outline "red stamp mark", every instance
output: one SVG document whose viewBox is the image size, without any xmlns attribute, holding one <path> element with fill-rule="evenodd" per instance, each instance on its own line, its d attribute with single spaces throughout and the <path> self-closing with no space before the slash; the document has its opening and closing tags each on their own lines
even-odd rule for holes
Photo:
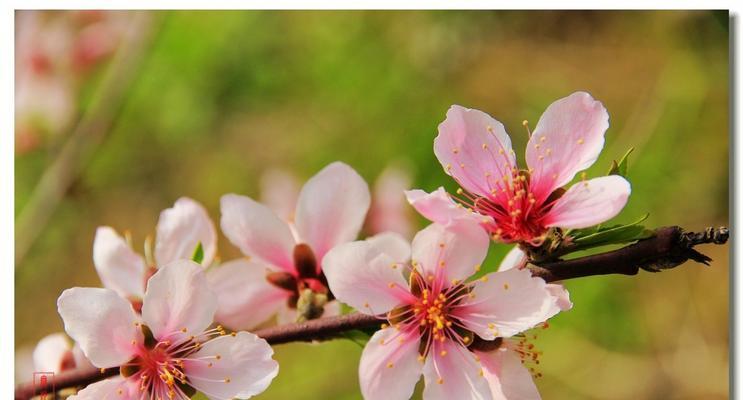
<svg viewBox="0 0 743 400">
<path fill-rule="evenodd" d="M 39 396 L 39 400 L 53 400 L 55 392 L 54 385 L 54 372 L 33 372 L 33 379 L 34 395 Z"/>
</svg>

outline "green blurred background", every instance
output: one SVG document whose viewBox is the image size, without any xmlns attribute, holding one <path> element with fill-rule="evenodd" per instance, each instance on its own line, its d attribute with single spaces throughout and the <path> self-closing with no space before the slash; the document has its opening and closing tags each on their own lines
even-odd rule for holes
<svg viewBox="0 0 743 400">
<path fill-rule="evenodd" d="M 520 161 L 527 138 L 520 121 L 536 121 L 549 103 L 576 90 L 587 90 L 607 107 L 611 118 L 605 149 L 588 176 L 604 174 L 612 161 L 634 145 L 629 170 L 634 193 L 617 221 L 629 222 L 649 211 L 648 227 L 676 224 L 694 230 L 728 223 L 729 91 L 727 12 L 434 12 L 156 12 L 144 16 L 153 35 L 142 43 L 143 55 L 126 67 L 135 71 L 102 142 L 91 147 L 81 170 L 15 271 L 15 346 L 26 349 L 48 333 L 63 330 L 55 305 L 58 294 L 69 286 L 100 286 L 92 264 L 92 239 L 99 224 L 131 231 L 137 246 L 153 231 L 159 212 L 185 194 L 203 203 L 216 221 L 219 217 L 219 197 L 228 191 L 258 197 L 260 175 L 269 168 L 282 167 L 305 179 L 332 161 L 341 160 L 355 167 L 370 183 L 392 161 L 412 166 L 414 187 L 432 190 L 440 185 L 453 186 L 432 153 L 432 139 L 449 106 L 454 103 L 486 111 L 507 125 Z M 545 399 L 724 399 L 728 397 L 729 289 L 728 246 L 702 248 L 714 261 L 710 267 L 692 264 L 659 274 L 595 277 L 567 282 L 575 309 L 557 316 L 535 344 L 544 351 L 538 385 Z M 291 344 L 276 347 L 281 373 L 260 399 L 311 398 L 358 399 L 357 368 L 361 347 L 347 340 L 319 345 Z M 64 132 L 15 157 L 16 216 L 23 209 L 39 179 L 67 141 Z M 97 90 L 111 65 L 110 61 L 94 69 L 79 85 L 76 120 L 95 107 Z M 508 247 L 494 244 L 486 266 L 493 270 Z M 219 252 L 224 260 L 240 255 L 221 235 Z"/>
</svg>

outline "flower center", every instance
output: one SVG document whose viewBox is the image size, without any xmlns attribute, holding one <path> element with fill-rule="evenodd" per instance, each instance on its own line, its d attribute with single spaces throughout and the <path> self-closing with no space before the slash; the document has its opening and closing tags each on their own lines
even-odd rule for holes
<svg viewBox="0 0 743 400">
<path fill-rule="evenodd" d="M 283 272 L 271 272 L 266 277 L 269 283 L 291 293 L 286 304 L 292 309 L 300 309 L 305 319 L 313 319 L 322 316 L 323 306 L 334 298 L 328 287 L 327 279 L 324 274 L 319 268 L 313 250 L 306 244 L 299 244 L 295 246 L 293 254 L 294 258 L 295 273 Z"/>
<path fill-rule="evenodd" d="M 447 340 L 452 340 L 463 346 L 467 346 L 472 343 L 475 334 L 466 328 L 457 311 L 463 304 L 462 300 L 472 295 L 471 293 L 472 285 L 459 282 L 446 288 L 441 287 L 440 283 L 433 279 L 425 279 L 414 269 L 410 277 L 411 292 L 415 296 L 408 304 L 396 308 L 388 313 L 387 318 L 389 323 L 401 332 L 401 338 L 405 334 L 418 330 L 421 337 L 421 344 L 419 350 L 421 357 L 427 356 L 436 341 L 443 343 Z"/>
<path fill-rule="evenodd" d="M 179 330 L 180 335 L 168 335 L 170 339 L 156 340 L 147 325 L 139 324 L 144 340 L 140 343 L 135 341 L 131 342 L 135 347 L 136 356 L 126 364 L 121 366 L 121 375 L 128 379 L 137 381 L 141 392 L 149 394 L 157 399 L 188 399 L 195 394 L 195 389 L 188 385 L 188 380 L 184 370 L 184 362 L 191 362 L 206 363 L 208 368 L 216 361 L 221 359 L 221 355 L 195 357 L 194 354 L 202 347 L 203 343 L 216 336 L 227 334 L 221 326 L 204 332 L 196 336 L 183 334 L 187 333 L 187 328 Z M 225 378 L 225 382 L 229 382 L 229 378 Z"/>
<path fill-rule="evenodd" d="M 539 245 L 548 229 L 544 226 L 542 219 L 551 208 L 554 202 L 565 192 L 561 189 L 557 190 L 541 203 L 529 189 L 530 172 L 514 168 L 510 175 L 505 175 L 490 191 L 490 195 L 485 197 L 470 193 L 461 188 L 457 190 L 457 196 L 451 196 L 458 202 L 472 211 L 492 218 L 494 222 L 483 223 L 491 234 L 493 240 L 503 242 L 527 242 L 533 245 Z"/>
</svg>

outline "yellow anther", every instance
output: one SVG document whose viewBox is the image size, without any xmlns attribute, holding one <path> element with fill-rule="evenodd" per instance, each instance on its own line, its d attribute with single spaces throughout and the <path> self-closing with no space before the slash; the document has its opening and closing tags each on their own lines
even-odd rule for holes
<svg viewBox="0 0 743 400">
<path fill-rule="evenodd" d="M 487 282 L 488 280 L 488 276 L 486 275 L 482 277 L 479 279 L 483 282 Z"/>
<path fill-rule="evenodd" d="M 579 138 L 577 141 L 578 144 L 580 145 L 584 143 L 584 139 L 583 138 Z"/>
<path fill-rule="evenodd" d="M 442 350 L 440 353 L 440 354 L 442 357 L 447 355 L 447 351 L 446 350 Z"/>
<path fill-rule="evenodd" d="M 504 283 L 504 284 L 503 286 L 506 291 L 507 289 L 508 291 L 509 287 L 508 283 Z"/>
<path fill-rule="evenodd" d="M 482 265 L 478 264 L 476 266 L 475 264 L 474 270 L 475 268 L 475 272 L 479 272 L 481 268 L 481 266 Z"/>
<path fill-rule="evenodd" d="M 459 149 L 457 148 L 453 148 L 452 151 L 454 154 L 458 154 L 459 153 Z"/>
<path fill-rule="evenodd" d="M 462 195 L 463 194 L 463 190 L 462 188 L 458 188 L 456 191 L 456 192 L 458 195 Z"/>
<path fill-rule="evenodd" d="M 439 384 L 443 384 L 444 382 L 443 378 L 438 378 L 437 383 Z"/>
<path fill-rule="evenodd" d="M 393 368 L 394 366 L 395 365 L 391 362 L 387 364 L 387 368 Z"/>
<path fill-rule="evenodd" d="M 390 282 L 388 285 L 389 288 L 393 288 L 397 285 L 393 282 Z"/>
<path fill-rule="evenodd" d="M 488 145 L 485 143 L 482 144 L 482 149 L 484 150 L 488 149 Z"/>
<path fill-rule="evenodd" d="M 224 380 L 225 383 L 230 383 L 231 381 L 232 380 L 228 377 L 227 376 Z"/>
</svg>

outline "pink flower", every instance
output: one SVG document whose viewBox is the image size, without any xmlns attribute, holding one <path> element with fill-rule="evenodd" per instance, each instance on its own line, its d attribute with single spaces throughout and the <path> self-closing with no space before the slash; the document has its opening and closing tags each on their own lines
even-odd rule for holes
<svg viewBox="0 0 743 400">
<path fill-rule="evenodd" d="M 439 133 L 434 142 L 434 152 L 447 173 L 453 177 L 461 186 L 457 200 L 479 216 L 478 221 L 493 235 L 493 239 L 509 243 L 522 242 L 539 245 L 548 229 L 554 227 L 571 229 L 593 226 L 616 216 L 626 204 L 630 191 L 630 183 L 623 178 L 615 175 L 584 180 L 564 191 L 561 187 L 569 183 L 577 173 L 591 166 L 597 158 L 604 144 L 604 134 L 609 125 L 607 112 L 603 105 L 584 92 L 577 92 L 551 104 L 540 119 L 527 144 L 526 155 L 527 170 L 518 169 L 510 139 L 502 124 L 483 112 L 454 105 L 448 110 L 446 120 L 439 125 Z M 441 193 L 429 195 L 419 191 L 408 193 L 409 201 L 426 217 L 436 222 L 446 223 L 462 215 L 452 215 L 452 207 L 443 207 Z"/>
<path fill-rule="evenodd" d="M 145 292 L 147 279 L 152 275 L 157 265 L 165 265 L 180 259 L 191 259 L 200 242 L 205 253 L 201 265 L 208 266 L 215 258 L 217 236 L 215 227 L 204 208 L 197 201 L 184 197 L 177 200 L 172 208 L 162 211 L 157 226 L 154 252 L 155 264 L 148 266 L 144 258 L 135 252 L 126 241 L 112 228 L 104 226 L 97 229 L 93 247 L 93 258 L 96 269 L 104 287 L 112 289 L 122 297 L 129 299 L 135 303 L 139 303 Z"/>
<path fill-rule="evenodd" d="M 521 365 L 519 354 L 503 344 L 502 340 L 540 324 L 560 311 L 556 300 L 542 279 L 532 277 L 528 270 L 515 268 L 502 272 L 491 273 L 474 282 L 467 281 L 478 269 L 487 254 L 489 236 L 475 224 L 461 221 L 446 228 L 439 224 L 432 224 L 416 235 L 410 248 L 404 240 L 360 241 L 338 246 L 326 256 L 325 270 L 331 289 L 338 299 L 369 315 L 385 315 L 389 325 L 373 335 L 362 354 L 359 373 L 362 393 L 366 399 L 404 399 L 410 397 L 422 373 L 425 380 L 424 399 L 439 399 L 539 398 L 528 371 Z M 496 351 L 485 351 L 474 342 L 492 344 Z M 504 393 L 520 393 L 522 397 L 505 396 Z"/>
<path fill-rule="evenodd" d="M 58 300 L 58 310 L 64 321 L 66 331 L 80 346 L 93 365 L 100 368 L 121 367 L 121 377 L 92 384 L 71 398 L 83 400 L 118 399 L 188 399 L 197 389 L 213 400 L 237 398 L 246 399 L 265 390 L 278 371 L 278 365 L 272 358 L 273 350 L 264 340 L 248 332 L 239 332 L 225 335 L 223 328 L 208 329 L 217 307 L 215 296 L 209 287 L 202 268 L 192 261 L 181 260 L 162 267 L 151 278 L 144 296 L 141 318 L 133 309 L 129 302 L 110 289 L 76 287 L 64 291 Z"/>
<path fill-rule="evenodd" d="M 273 210 L 247 197 L 234 194 L 226 194 L 221 200 L 221 227 L 226 237 L 246 255 L 254 257 L 255 261 L 242 260 L 218 267 L 210 279 L 220 298 L 220 311 L 217 317 L 219 321 L 233 328 L 245 328 L 257 325 L 278 312 L 280 321 L 294 320 L 299 316 L 309 318 L 340 312 L 328 290 L 323 268 L 325 254 L 335 246 L 356 239 L 369 207 L 370 197 L 367 184 L 354 170 L 344 163 L 336 162 L 329 165 L 309 180 L 300 191 L 292 224 L 280 218 Z M 297 306 L 303 309 L 298 314 Z"/>
<path fill-rule="evenodd" d="M 83 368 L 91 365 L 83 353 L 79 345 L 73 343 L 64 333 L 58 332 L 46 336 L 40 340 L 34 349 L 32 356 L 33 360 L 34 370 L 41 372 L 52 372 L 57 373 L 76 368 Z"/>
</svg>

